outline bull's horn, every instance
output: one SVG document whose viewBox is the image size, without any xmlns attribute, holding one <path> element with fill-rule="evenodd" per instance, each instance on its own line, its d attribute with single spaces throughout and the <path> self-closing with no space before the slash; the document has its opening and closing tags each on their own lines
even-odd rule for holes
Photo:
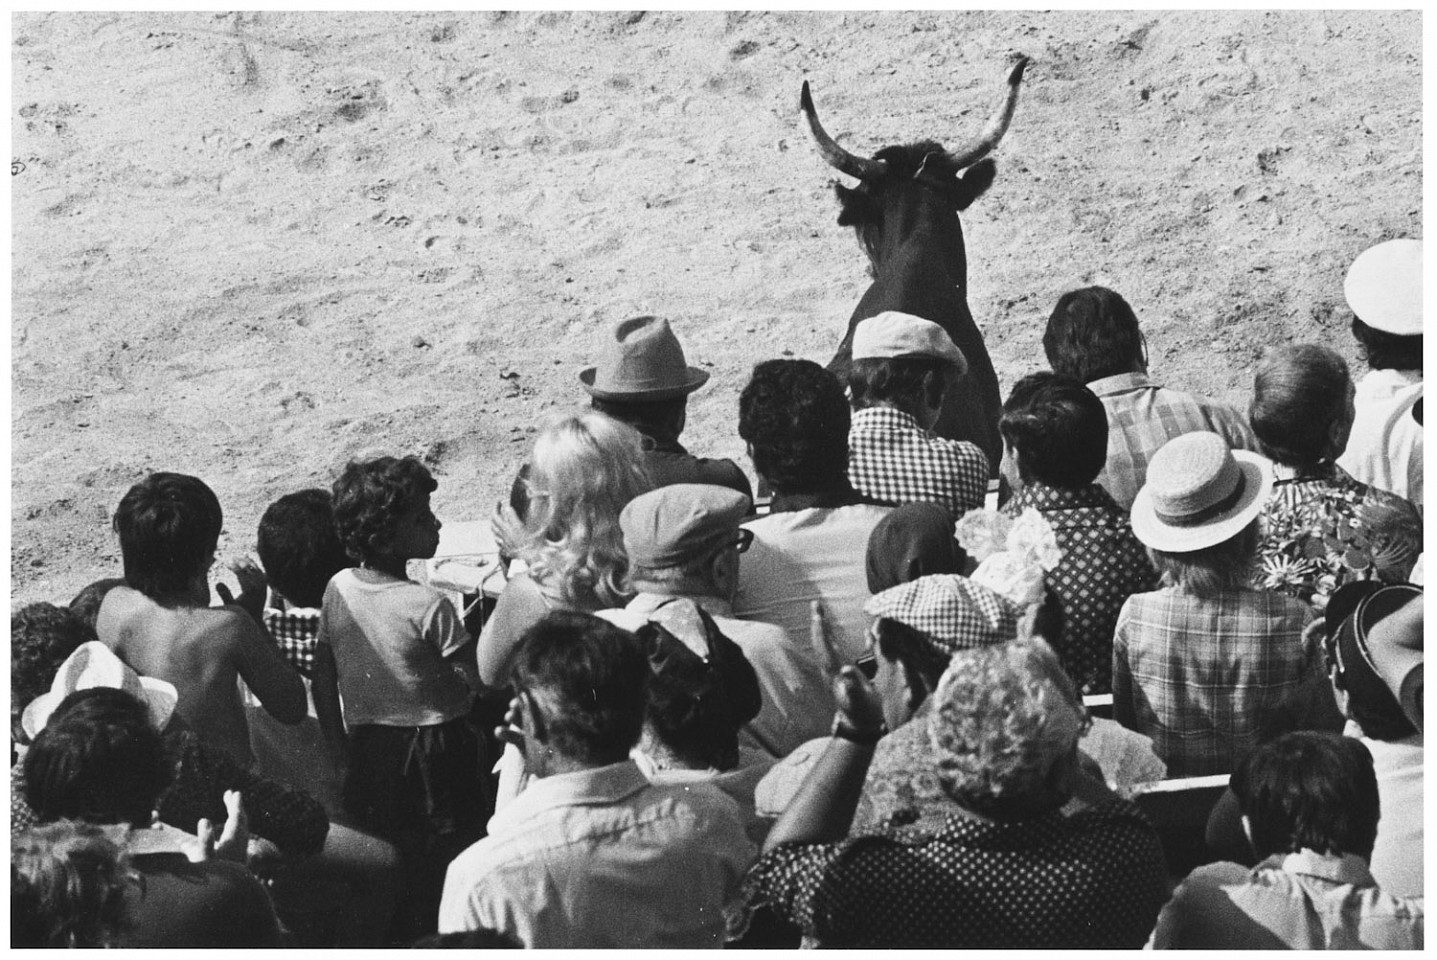
<svg viewBox="0 0 1437 960">
<path fill-rule="evenodd" d="M 1020 83 L 1025 69 L 1029 61 L 1026 56 L 1021 56 L 1009 74 L 1003 102 L 990 119 L 987 126 L 977 139 L 961 150 L 949 153 L 955 168 L 961 170 L 975 163 L 989 153 L 998 143 L 1006 132 L 1016 108 Z"/>
<path fill-rule="evenodd" d="M 843 173 L 856 178 L 862 179 L 880 176 L 886 169 L 886 161 L 862 158 L 849 152 L 837 144 L 826 132 L 818 120 L 806 79 L 801 86 L 801 107 L 806 117 L 821 154 L 827 163 Z"/>
</svg>

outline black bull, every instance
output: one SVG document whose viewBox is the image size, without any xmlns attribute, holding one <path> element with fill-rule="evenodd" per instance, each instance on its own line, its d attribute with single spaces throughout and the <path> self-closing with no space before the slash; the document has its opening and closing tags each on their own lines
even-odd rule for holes
<svg viewBox="0 0 1437 960">
<path fill-rule="evenodd" d="M 839 225 L 852 225 L 871 261 L 873 282 L 854 310 L 845 337 L 828 368 L 844 380 L 850 363 L 854 328 L 861 320 L 889 310 L 912 314 L 940 324 L 967 358 L 968 375 L 948 390 L 935 431 L 940 436 L 973 441 L 987 454 L 994 477 L 1002 453 L 998 425 L 1002 405 L 996 373 L 967 303 L 967 265 L 963 233 L 958 214 L 990 186 L 996 173 L 992 159 L 984 159 L 1002 137 L 1012 117 L 1027 58 L 1020 58 L 1009 74 L 1002 102 L 980 135 L 961 150 L 950 152 L 934 141 L 883 148 L 869 160 L 847 152 L 827 135 L 816 116 L 807 82 L 802 85 L 801 106 L 826 162 L 860 181 L 856 189 L 834 184 L 841 206 Z"/>
</svg>

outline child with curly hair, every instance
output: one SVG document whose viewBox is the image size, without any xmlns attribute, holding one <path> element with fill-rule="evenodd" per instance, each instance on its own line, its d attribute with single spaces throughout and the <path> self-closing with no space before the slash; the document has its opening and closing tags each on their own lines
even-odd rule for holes
<svg viewBox="0 0 1437 960">
<path fill-rule="evenodd" d="M 441 592 L 406 579 L 406 561 L 434 556 L 441 526 L 431 510 L 430 496 L 438 484 L 417 458 L 382 457 L 348 464 L 333 486 L 335 526 L 348 553 L 359 565 L 336 573 L 325 590 L 315 652 L 313 693 L 320 726 L 329 749 L 344 770 L 343 806 L 356 825 L 396 844 L 405 863 L 410 904 L 401 906 L 398 935 L 411 938 L 433 931 L 447 861 L 479 837 L 483 817 L 478 738 L 468 718 L 474 697 L 473 665 L 460 659 L 470 640 L 452 603 Z"/>
</svg>

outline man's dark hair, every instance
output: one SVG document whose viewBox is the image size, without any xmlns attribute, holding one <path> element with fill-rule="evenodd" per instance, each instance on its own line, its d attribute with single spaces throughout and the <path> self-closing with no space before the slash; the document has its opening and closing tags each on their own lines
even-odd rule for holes
<svg viewBox="0 0 1437 960">
<path fill-rule="evenodd" d="M 1107 460 L 1108 426 L 1106 410 L 1097 396 L 1080 381 L 1054 373 L 1045 371 L 1027 375 L 1017 382 L 1004 405 L 999 427 L 1004 438 L 1016 453 L 1020 477 L 1026 481 L 1036 481 L 1056 488 L 1077 489 L 1094 482 Z"/>
<path fill-rule="evenodd" d="M 202 574 L 213 557 L 223 522 L 221 506 L 213 491 L 197 477 L 157 471 L 131 487 L 121 500 L 113 519 L 113 526 L 119 537 L 127 585 L 153 599 L 161 599 L 184 591 L 197 574 Z"/>
<path fill-rule="evenodd" d="M 100 823 L 147 824 L 160 795 L 170 784 L 175 774 L 159 733 L 151 724 L 146 705 L 124 691 L 107 687 L 85 689 L 69 695 L 59 704 L 25 756 L 24 765 L 26 799 L 43 822 L 64 818 Z"/>
<path fill-rule="evenodd" d="M 1243 813 L 1249 819 L 1252 845 L 1258 858 L 1308 849 L 1335 856 L 1354 854 L 1369 860 L 1375 841 L 1380 813 L 1379 793 L 1371 754 L 1361 741 L 1329 732 L 1305 731 L 1285 734 L 1255 749 L 1238 766 L 1230 783 Z"/>
<path fill-rule="evenodd" d="M 543 738 L 563 755 L 592 767 L 623 761 L 642 733 L 649 667 L 642 644 L 633 634 L 590 614 L 553 610 L 522 635 L 512 671 L 512 684 L 518 692 L 543 693 L 538 699 L 555 707 L 542 715 Z"/>
<path fill-rule="evenodd" d="M 651 439 L 662 441 L 676 441 L 686 420 L 688 395 L 665 399 L 645 401 L 630 401 L 606 400 L 595 397 L 591 398 L 592 408 L 632 427 Z"/>
<path fill-rule="evenodd" d="M 841 384 L 832 373 L 810 360 L 775 359 L 757 364 L 740 397 L 739 435 L 751 445 L 754 468 L 777 492 L 786 493 L 822 492 L 846 481 L 851 412 Z"/>
<path fill-rule="evenodd" d="M 103 578 L 86 585 L 71 600 L 68 605 L 71 610 L 93 629 L 96 625 L 99 610 L 107 594 L 116 587 L 126 585 L 124 578 Z"/>
<path fill-rule="evenodd" d="M 911 691 L 920 700 L 927 692 L 919 684 L 920 680 L 927 684 L 927 690 L 935 689 L 951 658 L 944 650 L 943 646 L 923 632 L 900 621 L 884 617 L 877 620 L 876 627 L 878 652 L 887 660 L 904 664 L 907 671 Z"/>
<path fill-rule="evenodd" d="M 385 456 L 366 461 L 350 461 L 333 485 L 333 513 L 337 534 L 349 557 L 360 562 L 372 559 L 380 553 L 393 534 L 396 521 L 403 513 L 416 505 L 422 496 L 437 489 L 437 483 L 424 465 L 414 456 L 399 458 Z"/>
<path fill-rule="evenodd" d="M 349 558 L 336 530 L 331 492 L 314 488 L 285 495 L 270 505 L 263 514 L 258 528 L 257 551 L 271 586 L 291 604 L 303 607 L 320 607 L 330 577 L 351 565 Z"/>
<path fill-rule="evenodd" d="M 1340 417 L 1345 416 L 1350 377 L 1345 361 L 1331 349 L 1317 344 L 1300 344 L 1281 347 L 1264 357 L 1254 377 L 1253 397 L 1249 409 L 1249 420 L 1264 454 L 1279 463 L 1298 468 L 1310 467 L 1318 463 L 1328 451 L 1330 427 Z"/>
<path fill-rule="evenodd" d="M 1119 294 L 1105 287 L 1092 286 L 1063 293 L 1050 316 L 1043 338 L 1045 354 L 1053 371 L 1084 383 L 1129 372 L 1143 356 L 1142 339 L 1137 318 L 1131 307 Z"/>
<path fill-rule="evenodd" d="M 124 849 L 99 825 L 69 820 L 27 828 L 11 839 L 11 946 L 27 948 L 98 948 L 118 946 L 130 923 L 125 897 L 134 879 Z"/>
<path fill-rule="evenodd" d="M 865 358 L 852 361 L 847 378 L 852 406 L 856 411 L 886 403 L 914 417 L 926 407 L 938 407 L 947 385 L 950 367 L 946 361 L 928 355 L 890 358 Z"/>
<path fill-rule="evenodd" d="M 1368 366 L 1372 369 L 1413 370 L 1421 371 L 1423 367 L 1422 334 L 1402 335 L 1394 334 L 1371 327 L 1355 316 L 1351 325 L 1351 331 L 1358 342 Z"/>
<path fill-rule="evenodd" d="M 72 610 L 47 603 L 34 603 L 21 608 L 12 614 L 10 639 L 11 651 L 11 684 L 12 710 L 21 709 L 33 700 L 48 691 L 61 665 L 81 644 L 98 640 L 93 628 Z"/>
</svg>

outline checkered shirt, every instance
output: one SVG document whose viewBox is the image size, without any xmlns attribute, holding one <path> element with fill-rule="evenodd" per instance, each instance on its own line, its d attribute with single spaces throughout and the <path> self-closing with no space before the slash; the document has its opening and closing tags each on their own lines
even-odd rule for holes
<svg viewBox="0 0 1437 960">
<path fill-rule="evenodd" d="M 312 676 L 315 643 L 318 632 L 321 611 L 317 608 L 301 608 L 295 607 L 283 611 L 267 607 L 264 616 L 265 624 L 284 657 L 306 677 Z"/>
<path fill-rule="evenodd" d="M 1210 431 L 1221 435 L 1233 449 L 1258 450 L 1256 439 L 1245 417 L 1229 406 L 1204 398 L 1158 386 L 1141 373 L 1128 373 L 1092 381 L 1087 385 L 1100 399 L 1107 411 L 1109 427 L 1107 461 L 1096 482 L 1107 489 L 1123 512 L 1130 510 L 1135 496 L 1144 484 L 1148 465 L 1154 453 L 1174 437 L 1197 431 Z"/>
<path fill-rule="evenodd" d="M 849 438 L 848 478 L 855 489 L 868 497 L 895 505 L 913 501 L 934 502 L 946 507 L 955 518 L 984 505 L 990 468 L 987 458 L 974 443 L 929 436 L 912 416 L 891 408 L 875 407 L 854 411 Z"/>
<path fill-rule="evenodd" d="M 1315 615 L 1308 605 L 1276 592 L 1243 590 L 1203 599 L 1170 587 L 1132 596 L 1120 610 L 1113 646 L 1113 708 L 1116 721 L 1153 739 L 1155 752 L 1167 763 L 1169 778 L 1232 773 L 1238 759 L 1258 744 L 1259 725 L 1265 713 L 1309 681 L 1321 682 L 1324 672 L 1320 648 L 1303 644 L 1302 631 Z"/>
<path fill-rule="evenodd" d="M 863 610 L 871 616 L 896 620 L 933 638 L 946 653 L 992 645 L 1015 639 L 1019 610 L 1011 601 L 986 587 L 962 576 L 951 574 L 932 574 L 882 591 L 867 601 Z"/>
<path fill-rule="evenodd" d="M 1037 509 L 1053 529 L 1063 560 L 1045 576 L 1046 584 L 1062 602 L 1064 624 L 1061 643 L 1054 645 L 1062 663 L 1082 695 L 1110 693 L 1113 633 L 1121 607 L 1131 594 L 1155 590 L 1159 581 L 1143 547 L 1132 532 L 1128 516 L 1116 506 L 1109 494 L 1097 483 L 1068 491 L 1033 482 L 1015 495 L 1002 510 L 1013 518 L 1029 507 Z"/>
</svg>

